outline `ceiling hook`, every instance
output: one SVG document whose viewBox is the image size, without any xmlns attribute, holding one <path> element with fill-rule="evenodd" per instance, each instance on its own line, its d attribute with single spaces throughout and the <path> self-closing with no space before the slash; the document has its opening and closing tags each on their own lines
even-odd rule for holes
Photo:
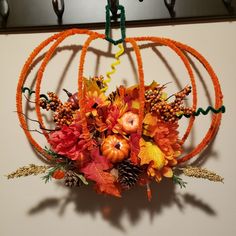
<svg viewBox="0 0 236 236">
<path fill-rule="evenodd" d="M 233 0 L 223 0 L 224 3 L 229 6 L 230 4 L 231 6 L 232 1 Z"/>
<path fill-rule="evenodd" d="M 231 3 L 232 3 L 232 0 L 223 0 L 223 2 L 225 6 L 230 14 L 233 14 L 235 10 Z"/>
<path fill-rule="evenodd" d="M 0 14 L 5 21 L 8 17 L 9 13 L 10 9 L 9 11 L 9 5 L 7 0 L 0 0 Z"/>
<path fill-rule="evenodd" d="M 118 12 L 119 0 L 108 0 L 108 5 L 110 6 L 110 10 L 112 14 L 112 18 L 111 19 L 115 21 L 117 21 L 117 20 L 120 16 L 121 15 L 116 12 Z"/>
<path fill-rule="evenodd" d="M 175 17 L 175 10 L 174 9 L 176 0 L 164 0 L 164 2 L 171 16 L 171 17 Z"/>
<path fill-rule="evenodd" d="M 54 11 L 56 14 L 59 20 L 61 20 L 64 12 L 65 7 L 64 0 L 52 0 L 52 4 L 53 4 Z"/>
</svg>

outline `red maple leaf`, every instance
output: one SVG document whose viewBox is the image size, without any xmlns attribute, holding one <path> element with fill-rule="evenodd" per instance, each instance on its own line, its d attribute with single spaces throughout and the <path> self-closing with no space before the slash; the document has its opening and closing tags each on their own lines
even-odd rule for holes
<svg viewBox="0 0 236 236">
<path fill-rule="evenodd" d="M 117 185 L 115 181 L 115 177 L 109 173 L 107 172 L 102 171 L 100 176 L 102 181 L 103 182 L 96 183 L 95 188 L 99 193 L 103 193 L 111 195 L 118 197 L 121 197 L 120 190 Z"/>
<path fill-rule="evenodd" d="M 101 155 L 100 154 L 99 149 L 97 148 L 95 149 L 93 149 L 90 154 L 91 158 L 92 158 L 92 162 L 96 164 L 99 169 L 103 170 L 107 170 L 111 168 L 112 166 L 112 165 L 107 158 Z"/>
<path fill-rule="evenodd" d="M 134 133 L 130 135 L 130 141 L 131 157 L 131 161 L 135 162 L 135 164 L 137 164 L 136 161 L 137 163 L 137 158 L 140 151 L 140 147 L 139 143 L 140 139 L 141 136 L 139 134 L 135 133 Z"/>
<path fill-rule="evenodd" d="M 109 172 L 104 171 L 107 170 L 112 166 L 109 162 L 105 157 L 101 156 L 98 149 L 96 151 L 96 149 L 91 152 L 92 161 L 88 163 L 85 167 L 81 168 L 80 171 L 84 174 L 86 178 L 92 180 L 96 182 L 95 188 L 99 193 L 103 193 L 119 197 L 121 196 L 118 188 L 116 185 L 115 177 L 111 174 Z"/>
</svg>

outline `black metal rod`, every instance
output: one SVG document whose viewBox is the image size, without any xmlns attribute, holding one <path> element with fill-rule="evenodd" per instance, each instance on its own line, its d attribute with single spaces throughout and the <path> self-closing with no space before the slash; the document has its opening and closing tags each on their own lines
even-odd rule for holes
<svg viewBox="0 0 236 236">
<path fill-rule="evenodd" d="M 164 2 L 169 12 L 171 17 L 175 17 L 175 10 L 174 9 L 176 0 L 164 0 Z"/>
<path fill-rule="evenodd" d="M 7 0 L 0 0 L 0 14 L 4 20 L 6 20 L 9 14 L 9 5 Z"/>
<path fill-rule="evenodd" d="M 232 1 L 233 0 L 223 0 L 224 3 L 228 5 L 231 5 Z"/>
<path fill-rule="evenodd" d="M 58 18 L 58 19 L 62 19 L 62 18 L 64 11 L 65 7 L 64 0 L 52 0 L 53 7 L 56 14 Z"/>
<path fill-rule="evenodd" d="M 117 12 L 117 4 L 121 4 L 121 1 L 115 0 L 68 0 L 64 1 L 60 0 L 0 0 L 0 33 L 29 32 L 36 31 L 59 30 L 75 27 L 92 29 L 97 28 L 104 28 L 105 24 L 105 4 L 110 3 L 110 8 L 111 15 L 116 17 L 110 17 L 114 22 L 113 27 L 119 26 L 115 19 L 119 19 L 119 9 Z M 187 23 L 202 22 L 229 21 L 236 21 L 236 0 L 160 0 L 143 0 L 143 3 L 139 2 L 142 0 L 123 0 L 122 3 L 125 9 L 126 15 L 126 26 L 140 26 Z"/>
<path fill-rule="evenodd" d="M 118 8 L 119 4 L 119 0 L 108 0 L 108 3 L 110 7 L 110 12 L 111 10 L 112 15 L 111 19 L 115 21 L 117 21 L 118 17 L 119 19 Z"/>
</svg>

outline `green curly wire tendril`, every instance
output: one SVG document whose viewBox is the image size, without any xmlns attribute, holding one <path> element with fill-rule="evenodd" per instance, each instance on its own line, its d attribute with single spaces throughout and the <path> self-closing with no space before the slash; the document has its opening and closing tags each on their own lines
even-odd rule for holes
<svg viewBox="0 0 236 236">
<path fill-rule="evenodd" d="M 211 106 L 209 106 L 205 109 L 201 108 L 203 107 L 198 108 L 196 112 L 195 112 L 191 115 L 183 114 L 178 116 L 179 120 L 180 119 L 183 117 L 190 118 L 192 116 L 196 116 L 194 117 L 201 115 L 201 114 L 205 116 L 206 114 L 207 116 L 210 111 L 215 114 L 224 113 L 226 112 L 226 109 L 224 105 L 223 105 L 218 109 L 216 109 Z M 30 96 L 36 92 L 27 87 L 23 87 L 22 89 L 22 93 L 25 93 L 27 91 L 29 95 Z M 48 97 L 44 94 L 40 94 L 40 98 L 43 98 L 47 100 L 48 101 L 49 101 Z"/>
<path fill-rule="evenodd" d="M 198 116 L 202 114 L 203 115 L 208 115 L 208 114 L 210 111 L 215 114 L 221 113 L 225 113 L 226 111 L 226 109 L 224 105 L 223 105 L 218 109 L 216 109 L 211 106 L 208 106 L 207 109 L 204 110 L 204 109 L 200 107 L 201 108 L 198 108 L 196 112 L 195 112 L 191 115 L 190 115 L 183 114 L 177 117 L 180 119 L 184 116 L 184 117 L 189 118 L 192 116 Z"/>
<path fill-rule="evenodd" d="M 22 89 L 22 93 L 25 93 L 27 90 L 29 97 L 33 94 L 35 94 L 35 91 L 34 91 L 27 87 L 23 87 Z M 44 98 L 45 100 L 49 101 L 48 97 L 44 94 L 40 94 L 40 98 Z"/>
</svg>

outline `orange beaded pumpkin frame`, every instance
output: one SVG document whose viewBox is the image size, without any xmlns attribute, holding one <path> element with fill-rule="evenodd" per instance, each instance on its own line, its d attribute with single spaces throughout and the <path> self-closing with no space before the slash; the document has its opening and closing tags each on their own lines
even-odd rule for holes
<svg viewBox="0 0 236 236">
<path fill-rule="evenodd" d="M 87 51 L 92 41 L 99 39 L 105 39 L 106 35 L 88 30 L 82 29 L 70 29 L 52 36 L 43 42 L 31 53 L 24 66 L 20 75 L 17 87 L 16 100 L 17 110 L 20 123 L 29 141 L 36 150 L 50 161 L 53 157 L 45 149 L 41 147 L 33 137 L 31 133 L 28 129 L 26 117 L 23 112 L 22 101 L 22 89 L 26 81 L 28 73 L 32 64 L 39 53 L 47 46 L 52 43 L 51 47 L 47 50 L 37 74 L 35 89 L 35 108 L 38 121 L 42 127 L 42 131 L 46 139 L 50 144 L 50 138 L 43 121 L 40 105 L 41 84 L 46 67 L 60 43 L 67 38 L 73 35 L 87 35 L 88 37 L 82 48 L 78 70 L 78 100 L 81 129 L 83 138 L 88 144 L 91 143 L 91 134 L 89 130 L 85 106 L 86 102 L 85 98 L 86 94 L 84 80 L 84 65 Z M 138 124 L 136 133 L 137 137 L 141 138 L 143 131 L 143 127 L 145 104 L 145 83 L 142 57 L 138 42 L 152 42 L 162 46 L 168 47 L 176 53 L 183 63 L 188 73 L 190 79 L 192 90 L 192 110 L 196 112 L 197 106 L 197 90 L 194 75 L 189 60 L 184 53 L 188 53 L 195 57 L 204 67 L 208 73 L 211 79 L 214 88 L 215 96 L 214 109 L 220 109 L 223 105 L 223 97 L 218 78 L 207 60 L 198 52 L 194 49 L 186 45 L 167 38 L 151 37 L 130 37 L 125 39 L 126 43 L 131 45 L 135 53 L 138 69 L 138 75 L 139 79 L 138 90 L 139 109 L 137 113 L 138 117 Z M 177 165 L 188 161 L 205 149 L 217 132 L 220 125 L 222 115 L 220 112 L 212 115 L 210 127 L 201 141 L 196 147 L 184 156 L 177 159 Z M 187 139 L 193 127 L 195 119 L 195 116 L 191 116 L 186 130 L 180 142 L 182 146 Z M 140 161 L 138 156 L 134 154 L 131 148 L 130 160 L 133 166 L 138 165 Z M 100 192 L 111 194 L 111 191 L 104 191 L 100 188 L 98 192 Z M 144 181 L 146 185 L 150 182 Z M 117 192 L 112 194 L 118 196 Z M 65 175 L 60 175 L 62 179 Z M 149 186 L 147 191 L 150 192 Z M 55 172 L 53 176 L 57 176 Z"/>
</svg>

